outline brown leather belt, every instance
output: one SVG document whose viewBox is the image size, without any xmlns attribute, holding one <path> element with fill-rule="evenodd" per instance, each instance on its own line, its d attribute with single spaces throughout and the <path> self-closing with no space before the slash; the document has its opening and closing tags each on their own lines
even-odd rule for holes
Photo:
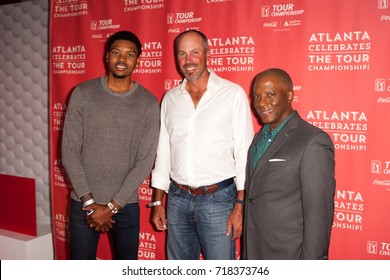
<svg viewBox="0 0 390 280">
<path fill-rule="evenodd" d="M 198 187 L 191 187 L 187 185 L 180 184 L 174 181 L 172 181 L 174 185 L 178 188 L 186 191 L 192 195 L 200 195 L 209 194 L 214 192 L 221 188 L 227 187 L 233 183 L 233 178 L 230 178 L 225 180 L 218 183 L 206 186 Z"/>
</svg>

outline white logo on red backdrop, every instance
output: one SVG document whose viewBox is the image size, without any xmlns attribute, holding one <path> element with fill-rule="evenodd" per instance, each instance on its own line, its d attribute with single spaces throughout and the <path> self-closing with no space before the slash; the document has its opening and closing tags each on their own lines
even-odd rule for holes
<svg viewBox="0 0 390 280">
<path fill-rule="evenodd" d="M 367 253 L 372 254 L 377 254 L 378 249 L 378 245 L 376 241 L 368 241 L 367 244 Z"/>
<path fill-rule="evenodd" d="M 294 27 L 301 26 L 302 22 L 301 20 L 296 18 L 294 19 L 289 19 L 293 16 L 300 16 L 304 13 L 304 9 L 295 9 L 292 3 L 286 4 L 275 4 L 271 6 L 265 5 L 261 7 L 261 18 L 280 18 L 280 21 L 264 22 L 262 27 L 269 28 L 273 28 L 274 31 L 287 31 Z"/>
<path fill-rule="evenodd" d="M 157 247 L 156 243 L 156 238 L 154 234 L 153 233 L 145 232 L 140 232 L 139 240 L 139 244 L 138 257 L 141 260 L 155 260 L 156 258 L 156 251 Z"/>
<path fill-rule="evenodd" d="M 367 141 L 368 121 L 365 112 L 350 111 L 342 112 L 328 112 L 324 110 L 313 110 L 308 112 L 308 114 L 306 119 L 312 124 L 326 131 L 332 138 L 336 149 L 339 150 L 362 151 L 363 152 L 367 150 Z"/>
<path fill-rule="evenodd" d="M 167 24 L 187 24 L 198 23 L 202 21 L 202 17 L 196 17 L 196 15 L 191 11 L 187 12 L 183 12 L 169 13 L 167 15 Z"/>
<path fill-rule="evenodd" d="M 94 20 L 92 21 L 91 22 L 91 30 L 97 30 L 98 25 L 98 21 Z"/>
<path fill-rule="evenodd" d="M 152 188 L 148 187 L 150 186 L 150 178 L 146 178 L 143 183 L 140 187 L 138 191 L 139 199 L 144 201 L 149 202 L 152 200 L 152 196 L 153 192 Z"/>
<path fill-rule="evenodd" d="M 164 89 L 167 90 L 171 89 L 181 84 L 182 82 L 182 80 L 178 79 L 166 79 L 164 82 Z"/>
<path fill-rule="evenodd" d="M 155 41 L 151 41 L 149 42 L 144 42 L 141 56 L 138 67 L 134 70 L 134 73 L 151 74 L 161 73 L 162 71 L 162 66 L 163 48 L 161 42 Z"/>
<path fill-rule="evenodd" d="M 62 160 L 60 159 L 56 159 L 54 162 L 53 166 L 54 166 L 53 170 L 53 174 L 54 186 L 64 188 L 71 188 L 71 183 L 69 178 L 65 171 L 65 170 L 62 164 Z"/>
<path fill-rule="evenodd" d="M 180 33 L 181 31 L 181 29 L 179 28 L 169 28 L 168 31 L 168 33 Z"/>
<path fill-rule="evenodd" d="M 278 23 L 277 21 L 274 21 L 270 22 L 264 22 L 263 25 L 264 28 L 276 28 L 278 27 Z"/>
<path fill-rule="evenodd" d="M 371 163 L 371 173 L 376 174 L 381 174 L 381 161 L 376 160 L 372 160 Z"/>
<path fill-rule="evenodd" d="M 362 196 L 360 192 L 355 191 L 351 190 L 337 190 L 335 197 L 335 212 L 334 216 L 333 227 L 345 230 L 359 231 L 363 231 L 363 219 L 364 201 Z"/>
<path fill-rule="evenodd" d="M 390 243 L 386 242 L 380 242 L 380 246 L 377 241 L 373 241 L 369 240 L 371 241 L 367 241 L 367 253 L 370 254 L 378 254 L 384 256 L 390 256 Z"/>
<path fill-rule="evenodd" d="M 388 9 L 389 5 L 389 0 L 378 0 L 378 9 Z"/>
<path fill-rule="evenodd" d="M 376 174 L 376 178 L 373 179 L 373 185 L 376 186 L 384 188 L 384 190 L 389 191 L 390 191 L 390 180 L 385 178 L 390 174 L 390 161 L 372 160 L 371 163 L 371 170 L 370 170 L 372 174 Z"/>
<path fill-rule="evenodd" d="M 254 71 L 254 65 L 255 43 L 253 37 L 248 35 L 243 35 L 241 36 L 230 37 L 222 38 L 218 37 L 214 38 L 209 38 L 208 43 L 210 51 L 211 57 L 209 60 L 209 68 L 214 71 L 219 72 L 233 72 Z"/>
<path fill-rule="evenodd" d="M 174 18 L 174 14 L 172 13 L 168 13 L 167 16 L 167 24 L 173 24 Z"/>
<path fill-rule="evenodd" d="M 108 19 L 103 19 L 95 20 L 91 21 L 91 30 L 101 30 L 114 29 L 118 29 L 122 26 L 120 24 L 116 24 L 112 21 L 114 20 L 110 18 Z"/>
<path fill-rule="evenodd" d="M 261 17 L 270 17 L 270 6 L 262 6 L 261 9 Z"/>
<path fill-rule="evenodd" d="M 87 0 L 83 0 L 63 1 L 58 1 L 58 0 L 54 2 L 53 10 L 54 10 L 53 18 L 63 18 L 74 17 L 83 16 L 88 14 L 88 4 Z"/>
<path fill-rule="evenodd" d="M 58 45 L 52 47 L 52 61 L 51 59 L 52 67 L 52 73 L 56 74 L 84 75 L 86 72 L 86 50 L 84 45 L 62 46 Z"/>
<path fill-rule="evenodd" d="M 58 131 L 62 130 L 63 128 L 64 121 L 66 112 L 67 106 L 66 104 L 57 102 L 53 106 L 52 114 L 52 118 L 53 124 L 52 122 L 53 128 L 53 130 Z"/>
<path fill-rule="evenodd" d="M 381 174 L 390 175 L 390 161 L 383 161 L 384 164 L 383 165 L 384 168 L 382 170 L 382 161 L 378 160 L 372 160 L 371 163 L 371 173 L 376 174 Z"/>
<path fill-rule="evenodd" d="M 261 7 L 261 16 L 264 17 L 274 17 L 291 16 L 303 15 L 304 11 L 303 9 L 298 10 L 294 9 L 294 4 L 290 3 L 286 4 L 276 4 L 272 5 L 272 9 L 271 10 L 271 6 L 266 5 Z"/>
<path fill-rule="evenodd" d="M 385 91 L 385 83 L 386 83 L 384 78 L 379 78 L 375 79 L 375 91 L 381 92 Z"/>
<path fill-rule="evenodd" d="M 379 255 L 390 256 L 390 243 L 386 242 L 381 242 L 380 250 L 379 251 Z"/>
<path fill-rule="evenodd" d="M 124 12 L 132 12 L 142 10 L 150 10 L 163 9 L 164 7 L 164 1 L 166 0 L 125 0 L 123 1 L 124 5 L 124 9 L 123 7 Z"/>
<path fill-rule="evenodd" d="M 377 100 L 377 103 L 388 104 L 390 103 L 390 95 L 389 97 L 390 91 L 390 85 L 388 85 L 385 78 L 376 78 L 375 81 L 375 86 L 374 90 L 379 93 L 385 94 L 384 96 L 380 96 Z M 390 79 L 387 80 L 390 81 Z M 390 82 L 388 83 L 390 84 Z"/>
<path fill-rule="evenodd" d="M 368 70 L 370 69 L 371 38 L 368 31 L 357 31 L 343 32 L 338 32 L 334 33 L 326 32 L 313 33 L 309 39 L 309 44 L 308 48 L 309 52 L 309 62 L 308 71 L 345 71 Z"/>
<path fill-rule="evenodd" d="M 57 213 L 54 218 L 55 224 L 55 231 L 54 233 L 55 239 L 65 242 L 69 242 L 69 235 L 70 237 L 69 230 L 69 218 L 67 215 L 63 214 Z"/>
</svg>

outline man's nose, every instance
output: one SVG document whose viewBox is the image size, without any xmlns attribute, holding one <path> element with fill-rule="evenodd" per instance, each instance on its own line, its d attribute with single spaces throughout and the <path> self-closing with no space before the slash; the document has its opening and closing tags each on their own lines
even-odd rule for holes
<svg viewBox="0 0 390 280">
<path fill-rule="evenodd" d="M 121 62 L 126 60 L 126 56 L 121 54 L 118 56 L 118 60 L 121 61 Z"/>
</svg>

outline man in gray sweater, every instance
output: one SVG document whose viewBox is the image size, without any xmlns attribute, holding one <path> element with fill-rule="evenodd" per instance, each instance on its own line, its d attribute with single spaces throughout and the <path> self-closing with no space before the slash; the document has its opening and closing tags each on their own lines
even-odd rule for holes
<svg viewBox="0 0 390 280">
<path fill-rule="evenodd" d="M 113 258 L 118 259 L 137 259 L 140 222 L 140 211 L 138 201 L 138 188 L 150 174 L 156 153 L 159 131 L 159 105 L 155 96 L 130 77 L 139 62 L 142 46 L 136 35 L 127 31 L 119 31 L 111 36 L 107 42 L 106 60 L 108 72 L 106 76 L 84 82 L 73 90 L 66 115 L 62 140 L 62 159 L 73 188 L 71 195 L 70 228 L 71 259 L 95 259 L 100 234 L 107 232 L 111 234 L 113 247 Z"/>
</svg>

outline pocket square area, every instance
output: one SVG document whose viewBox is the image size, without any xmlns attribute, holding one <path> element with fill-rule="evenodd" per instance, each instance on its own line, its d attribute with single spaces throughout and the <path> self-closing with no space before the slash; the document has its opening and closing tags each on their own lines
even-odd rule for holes
<svg viewBox="0 0 390 280">
<path fill-rule="evenodd" d="M 269 159 L 269 162 L 285 162 L 286 160 L 286 159 L 272 158 L 274 159 Z"/>
</svg>

